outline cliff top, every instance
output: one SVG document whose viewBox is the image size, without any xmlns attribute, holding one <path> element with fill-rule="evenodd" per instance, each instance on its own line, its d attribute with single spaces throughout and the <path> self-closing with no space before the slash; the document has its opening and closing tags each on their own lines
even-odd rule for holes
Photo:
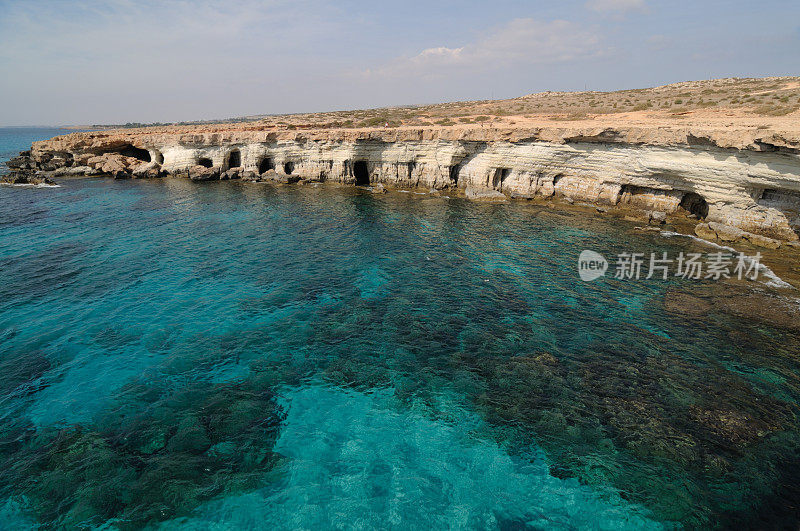
<svg viewBox="0 0 800 531">
<path fill-rule="evenodd" d="M 182 142 L 191 142 L 193 136 L 201 136 L 206 143 L 211 135 L 219 135 L 222 141 L 271 140 L 306 138 L 318 140 L 352 140 L 362 138 L 382 138 L 388 141 L 433 139 L 490 141 L 531 139 L 555 142 L 586 141 L 626 142 L 659 145 L 702 143 L 744 149 L 759 149 L 760 144 L 800 150 L 800 77 L 774 77 L 758 79 L 737 78 L 687 82 L 651 88 L 604 92 L 545 92 L 504 100 L 445 103 L 434 105 L 274 116 L 234 123 L 212 123 L 117 129 L 70 135 L 70 143 L 92 144 L 141 137 L 158 137 L 161 143 L 169 136 Z"/>
</svg>

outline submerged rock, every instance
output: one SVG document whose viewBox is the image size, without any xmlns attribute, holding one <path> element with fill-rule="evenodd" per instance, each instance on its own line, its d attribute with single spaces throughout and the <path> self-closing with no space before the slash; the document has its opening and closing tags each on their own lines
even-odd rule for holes
<svg viewBox="0 0 800 531">
<path fill-rule="evenodd" d="M 675 291 L 670 291 L 665 295 L 664 302 L 664 306 L 667 311 L 671 313 L 681 314 L 692 317 L 703 317 L 711 310 L 712 304 L 706 300 L 685 292 Z"/>
<path fill-rule="evenodd" d="M 794 300 L 776 296 L 765 295 L 761 296 L 750 294 L 731 294 L 716 299 L 716 306 L 726 313 L 745 319 L 752 320 L 778 328 L 800 331 L 800 305 Z"/>
<path fill-rule="evenodd" d="M 483 188 L 466 188 L 465 193 L 466 197 L 471 200 L 480 201 L 499 202 L 506 201 L 507 197 L 501 192 L 493 189 Z"/>
<path fill-rule="evenodd" d="M 30 511 L 55 528 L 101 527 L 113 519 L 120 527 L 134 529 L 151 527 L 159 522 L 188 514 L 192 509 L 224 492 L 231 493 L 258 488 L 268 481 L 265 475 L 280 461 L 272 451 L 283 414 L 268 391 L 252 385 L 192 385 L 170 392 L 166 386 L 139 383 L 129 385 L 123 390 L 118 409 L 92 425 L 54 430 L 44 430 L 9 453 L 9 446 L 0 445 L 0 454 L 4 468 L 0 473 L 4 488 L 13 483 L 16 492 L 27 498 Z M 9 459 L 26 466 L 8 467 Z"/>
</svg>

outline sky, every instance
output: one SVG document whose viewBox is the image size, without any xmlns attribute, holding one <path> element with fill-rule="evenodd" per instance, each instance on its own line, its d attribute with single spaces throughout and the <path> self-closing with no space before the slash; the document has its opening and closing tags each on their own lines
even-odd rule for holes
<svg viewBox="0 0 800 531">
<path fill-rule="evenodd" d="M 0 126 L 190 121 L 268 114 L 354 109 L 451 101 L 514 97 L 546 90 L 610 90 L 647 87 L 687 80 L 800 74 L 800 3 L 796 0 L 728 1 L 636 0 L 423 0 L 209 0 L 187 1 L 116 0 L 0 0 Z"/>
</svg>

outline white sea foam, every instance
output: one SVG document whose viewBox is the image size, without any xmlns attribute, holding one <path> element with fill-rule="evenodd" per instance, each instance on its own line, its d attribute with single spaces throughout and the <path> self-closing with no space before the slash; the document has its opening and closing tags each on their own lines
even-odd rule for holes
<svg viewBox="0 0 800 531">
<path fill-rule="evenodd" d="M 24 183 L 0 183 L 4 186 L 12 187 L 29 188 L 59 188 L 62 186 L 55 184 L 50 184 L 42 183 L 38 184 Z"/>
<path fill-rule="evenodd" d="M 767 266 L 759 262 L 758 264 L 759 276 L 768 279 L 764 283 L 769 287 L 785 289 L 795 289 L 792 285 L 784 281 Z M 709 241 L 690 234 L 685 234 L 669 231 L 661 231 L 660 234 L 665 237 L 685 237 L 716 248 L 736 254 L 740 253 L 736 249 Z M 744 260 L 749 265 L 753 263 L 755 259 L 754 257 L 745 255 Z"/>
</svg>

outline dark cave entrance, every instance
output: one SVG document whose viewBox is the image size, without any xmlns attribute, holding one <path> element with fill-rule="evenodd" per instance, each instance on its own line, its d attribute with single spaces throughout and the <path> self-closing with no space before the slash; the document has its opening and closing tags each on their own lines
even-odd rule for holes
<svg viewBox="0 0 800 531">
<path fill-rule="evenodd" d="M 449 178 L 452 185 L 456 186 L 458 183 L 459 174 L 461 169 L 460 165 L 456 164 L 449 167 Z"/>
<path fill-rule="evenodd" d="M 119 153 L 124 156 L 134 158 L 144 162 L 151 162 L 151 156 L 148 150 L 143 149 L 135 147 L 132 145 L 127 145 L 120 150 Z"/>
<path fill-rule="evenodd" d="M 511 170 L 507 168 L 499 168 L 496 169 L 492 179 L 492 188 L 498 189 L 502 188 L 503 183 L 511 173 Z"/>
<path fill-rule="evenodd" d="M 408 163 L 407 162 L 408 180 L 410 181 L 416 168 L 416 162 L 413 161 Z"/>
<path fill-rule="evenodd" d="M 259 162 L 258 171 L 261 175 L 262 174 L 275 169 L 275 165 L 273 159 L 269 157 L 266 157 Z"/>
<path fill-rule="evenodd" d="M 239 150 L 232 150 L 228 156 L 228 168 L 236 168 L 241 166 L 241 154 Z"/>
<path fill-rule="evenodd" d="M 204 167 L 209 168 L 213 167 L 213 161 L 209 158 L 199 158 L 197 164 Z"/>
<path fill-rule="evenodd" d="M 353 174 L 355 178 L 355 184 L 358 186 L 366 186 L 370 184 L 369 172 L 368 167 L 366 161 L 355 161 L 353 168 Z"/>
<path fill-rule="evenodd" d="M 289 175 L 293 174 L 295 167 L 295 166 L 294 162 L 289 161 L 284 163 L 284 173 L 288 175 Z"/>
<path fill-rule="evenodd" d="M 706 218 L 709 212 L 709 208 L 708 204 L 704 198 L 698 194 L 693 192 L 688 192 L 683 197 L 680 203 L 680 207 L 701 220 Z"/>
</svg>

